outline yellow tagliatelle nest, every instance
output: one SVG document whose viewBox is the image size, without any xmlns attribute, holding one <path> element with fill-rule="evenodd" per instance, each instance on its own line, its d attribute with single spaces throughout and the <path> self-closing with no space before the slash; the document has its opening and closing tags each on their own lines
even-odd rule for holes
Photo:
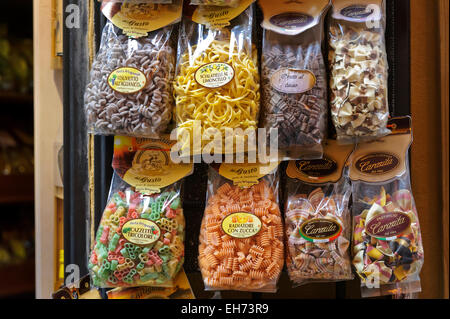
<svg viewBox="0 0 450 319">
<path fill-rule="evenodd" d="M 260 107 L 259 76 L 256 49 L 253 49 L 252 56 L 248 55 L 244 50 L 240 50 L 232 41 L 219 41 L 215 40 L 197 56 L 198 46 L 192 46 L 191 55 L 187 52 L 182 55 L 178 71 L 178 75 L 175 80 L 174 88 L 176 103 L 176 118 L 179 131 L 187 130 L 192 137 L 194 121 L 201 121 L 202 129 L 202 135 L 210 129 L 218 129 L 224 138 L 226 128 L 248 130 L 256 130 L 258 125 L 259 107 Z M 227 84 L 218 88 L 208 88 L 201 85 L 196 81 L 195 74 L 200 67 L 213 62 L 229 64 L 234 70 L 234 78 Z M 208 142 L 203 138 L 202 146 Z M 235 132 L 235 136 L 240 134 Z"/>
</svg>

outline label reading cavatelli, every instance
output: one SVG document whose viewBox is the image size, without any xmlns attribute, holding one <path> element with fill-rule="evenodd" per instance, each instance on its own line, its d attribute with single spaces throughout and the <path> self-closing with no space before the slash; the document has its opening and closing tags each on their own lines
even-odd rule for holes
<svg viewBox="0 0 450 319">
<path fill-rule="evenodd" d="M 262 224 L 260 219 L 255 215 L 249 213 L 241 212 L 233 213 L 224 218 L 222 222 L 222 228 L 225 233 L 235 238 L 249 238 L 255 236 L 261 229 Z"/>
<path fill-rule="evenodd" d="M 147 83 L 147 79 L 144 73 L 139 70 L 135 68 L 127 67 L 123 67 L 115 70 L 108 76 L 108 85 L 115 91 L 124 94 L 131 94 L 136 93 L 145 88 Z"/>
<path fill-rule="evenodd" d="M 304 222 L 300 227 L 299 231 L 301 236 L 308 241 L 313 242 L 321 242 L 325 243 L 327 242 L 331 242 L 338 238 L 342 231 L 342 226 L 335 221 L 327 219 L 313 219 Z"/>
<path fill-rule="evenodd" d="M 209 88 L 219 88 L 224 86 L 231 82 L 235 76 L 235 72 L 232 66 L 226 63 L 211 63 L 204 65 L 197 70 L 195 76 L 197 83 L 204 87 Z"/>
<path fill-rule="evenodd" d="M 134 244 L 139 245 L 148 245 L 153 243 L 157 241 L 160 237 L 161 231 L 157 224 L 152 221 L 145 219 L 134 219 L 125 223 L 122 228 L 122 234 L 126 240 Z"/>
<path fill-rule="evenodd" d="M 381 214 L 376 216 L 366 223 L 366 233 L 371 236 L 381 240 L 391 240 L 396 238 L 400 236 L 410 227 L 411 223 L 411 218 L 404 213 L 398 212 L 394 212 L 390 213 Z"/>
<path fill-rule="evenodd" d="M 285 68 L 277 71 L 272 75 L 271 80 L 271 85 L 277 90 L 283 93 L 290 94 L 299 94 L 304 93 L 312 89 L 316 84 L 316 77 L 311 71 L 307 70 L 291 69 Z"/>
</svg>

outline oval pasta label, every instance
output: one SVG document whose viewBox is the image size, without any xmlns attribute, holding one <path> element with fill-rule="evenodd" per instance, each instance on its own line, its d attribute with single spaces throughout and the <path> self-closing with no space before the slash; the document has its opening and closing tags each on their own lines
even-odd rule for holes
<svg viewBox="0 0 450 319">
<path fill-rule="evenodd" d="M 155 242 L 159 239 L 161 235 L 161 231 L 158 225 L 152 221 L 145 219 L 134 219 L 125 223 L 122 228 L 122 234 L 125 239 L 134 244 L 143 246 L 151 244 Z"/>
<path fill-rule="evenodd" d="M 372 153 L 359 158 L 356 162 L 355 166 L 357 170 L 364 174 L 371 175 L 375 175 L 384 174 L 389 172 L 395 169 L 400 165 L 400 161 L 395 155 L 386 153 Z"/>
<path fill-rule="evenodd" d="M 342 231 L 342 226 L 337 222 L 332 220 L 326 219 L 313 219 L 304 222 L 300 227 L 300 235 L 308 241 L 313 242 L 320 242 L 324 243 L 333 241 L 338 238 Z"/>
<path fill-rule="evenodd" d="M 301 28 L 306 26 L 314 22 L 315 18 L 310 15 L 298 12 L 285 12 L 287 13 L 282 13 L 271 17 L 269 21 L 276 26 L 285 29 L 289 30 L 293 30 Z"/>
<path fill-rule="evenodd" d="M 410 227 L 411 223 L 411 219 L 407 214 L 399 212 L 394 212 L 390 213 L 381 214 L 376 216 L 366 223 L 366 233 L 371 236 L 381 240 L 391 240 L 395 239 L 399 237 Z"/>
<path fill-rule="evenodd" d="M 299 173 L 301 173 L 311 177 L 323 177 L 328 176 L 336 172 L 338 168 L 337 162 L 325 156 L 321 159 L 313 160 L 299 160 L 294 163 Z"/>
<path fill-rule="evenodd" d="M 241 212 L 233 213 L 224 218 L 222 222 L 222 228 L 225 233 L 235 238 L 249 238 L 255 236 L 261 229 L 262 224 L 260 219 L 255 215 L 249 213 Z"/>
<path fill-rule="evenodd" d="M 144 73 L 139 70 L 135 68 L 127 67 L 123 67 L 117 69 L 110 73 L 107 80 L 109 85 L 111 89 L 117 92 L 124 94 L 131 94 L 136 93 L 144 89 L 147 83 L 147 79 Z"/>
<path fill-rule="evenodd" d="M 283 93 L 290 94 L 299 94 L 304 93 L 312 89 L 316 84 L 316 77 L 312 72 L 308 70 L 304 70 L 283 68 L 277 71 L 272 75 L 271 80 L 271 85 L 277 90 Z"/>
<path fill-rule="evenodd" d="M 224 86 L 231 82 L 235 76 L 235 72 L 232 66 L 226 63 L 217 63 L 213 62 L 202 66 L 196 71 L 195 75 L 195 79 L 199 85 L 208 88 L 219 88 Z"/>
</svg>

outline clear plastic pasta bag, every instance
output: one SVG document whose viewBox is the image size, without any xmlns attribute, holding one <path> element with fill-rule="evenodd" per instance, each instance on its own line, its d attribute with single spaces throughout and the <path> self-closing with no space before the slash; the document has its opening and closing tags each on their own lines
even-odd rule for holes
<svg viewBox="0 0 450 319">
<path fill-rule="evenodd" d="M 421 287 L 419 275 L 424 261 L 424 255 L 419 220 L 411 189 L 409 172 L 408 153 L 412 141 L 410 117 L 393 119 L 391 123 L 395 128 L 392 134 L 376 142 L 359 144 L 352 157 L 351 173 L 353 200 L 353 265 L 361 281 L 361 291 L 363 297 L 369 297 L 393 294 L 399 295 L 421 292 Z"/>
<path fill-rule="evenodd" d="M 250 166 L 222 164 L 218 172 L 210 166 L 208 180 L 207 205 L 202 222 L 199 240 L 199 263 L 206 290 L 231 290 L 261 292 L 276 292 L 277 284 L 284 262 L 283 225 L 278 202 L 278 185 L 279 181 L 276 167 L 272 172 L 249 184 L 240 179 L 240 186 L 234 185 L 233 181 L 220 175 L 234 176 L 237 168 L 244 170 Z M 248 187 L 242 187 L 245 183 Z"/>
<path fill-rule="evenodd" d="M 171 178 L 171 164 L 163 165 L 164 152 L 162 148 L 158 151 L 155 147 L 162 147 L 165 143 L 152 140 L 144 140 L 138 143 L 135 139 L 123 137 L 115 137 L 115 152 L 113 166 L 115 170 L 107 203 L 98 228 L 89 261 L 89 267 L 93 285 L 102 288 L 146 286 L 155 286 L 166 287 L 173 286 L 173 280 L 183 265 L 184 255 L 185 222 L 180 194 L 182 177 L 192 170 L 192 165 L 185 165 L 176 173 L 176 177 Z M 160 178 L 164 182 L 154 182 Z"/>
<path fill-rule="evenodd" d="M 85 106 L 88 129 L 89 133 L 104 135 L 122 135 L 157 138 L 166 131 L 173 115 L 173 107 L 172 84 L 174 78 L 176 53 L 173 37 L 176 33 L 171 18 L 176 20 L 178 7 L 181 13 L 181 4 L 177 5 L 137 4 L 106 3 L 103 9 L 104 14 L 110 19 L 104 28 L 99 51 L 93 63 L 90 74 L 90 79 L 85 92 Z M 123 18 L 130 22 L 145 21 L 145 13 L 152 12 L 161 7 L 164 12 L 169 12 L 168 21 L 156 24 L 159 20 L 154 21 L 155 27 L 162 26 L 156 30 L 142 29 L 122 29 L 114 25 L 122 26 Z"/>
<path fill-rule="evenodd" d="M 349 202 L 351 194 L 351 187 L 347 169 L 345 165 L 353 149 L 352 147 L 339 147 L 336 141 L 329 140 L 325 144 L 325 153 L 323 159 L 317 160 L 302 160 L 289 162 L 286 172 L 288 178 L 286 184 L 286 211 L 285 215 L 286 261 L 289 276 L 294 285 L 300 285 L 312 282 L 333 282 L 353 279 L 350 257 L 350 246 L 352 229 Z"/>
<path fill-rule="evenodd" d="M 176 109 L 177 134 L 183 149 L 192 147 L 194 139 L 201 139 L 201 146 L 208 144 L 213 140 L 218 142 L 220 149 L 215 149 L 215 153 L 224 153 L 224 141 L 234 148 L 234 140 L 240 138 L 248 141 L 248 134 L 257 132 L 260 102 L 258 60 L 257 50 L 254 44 L 254 9 L 253 0 L 247 0 L 242 2 L 239 10 L 219 7 L 188 7 L 194 11 L 192 19 L 184 16 L 181 27 L 178 48 L 178 61 L 174 86 Z M 198 154 L 201 150 L 195 149 L 192 154 Z M 195 130 L 196 124 L 201 129 Z M 211 16 L 220 17 L 215 20 Z M 196 135 L 198 130 L 201 136 Z"/>
<path fill-rule="evenodd" d="M 352 4 L 345 0 L 333 0 L 333 11 L 329 25 L 329 52 L 331 100 L 331 113 L 333 122 L 337 132 L 337 138 L 342 143 L 354 143 L 362 141 L 370 141 L 389 134 L 389 130 L 386 127 L 389 117 L 388 96 L 388 64 L 385 43 L 385 2 L 381 0 L 367 0 L 358 2 L 358 5 Z"/>
<path fill-rule="evenodd" d="M 259 1 L 264 13 L 263 32 L 263 43 L 261 84 L 262 88 L 262 104 L 261 127 L 266 129 L 267 138 L 270 139 L 270 129 L 278 129 L 278 144 L 282 159 L 321 158 L 323 150 L 321 145 L 327 134 L 327 116 L 328 110 L 327 77 L 326 68 L 322 48 L 324 37 L 324 19 L 329 7 L 329 0 L 312 0 L 295 3 L 280 3 L 269 0 Z"/>
<path fill-rule="evenodd" d="M 236 7 L 239 5 L 240 1 L 241 0 L 191 0 L 190 3 L 192 5 L 204 5 L 217 6 Z"/>
</svg>

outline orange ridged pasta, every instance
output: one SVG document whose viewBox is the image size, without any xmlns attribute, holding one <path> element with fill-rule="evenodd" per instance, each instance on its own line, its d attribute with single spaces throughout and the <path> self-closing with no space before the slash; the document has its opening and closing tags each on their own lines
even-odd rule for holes
<svg viewBox="0 0 450 319">
<path fill-rule="evenodd" d="M 257 184 L 248 188 L 242 188 L 235 186 L 230 182 L 226 182 L 209 194 L 208 204 L 206 208 L 201 229 L 199 251 L 199 263 L 206 289 L 211 290 L 272 291 L 276 290 L 276 282 L 282 270 L 284 261 L 283 234 L 283 224 L 274 189 L 270 187 L 268 182 L 263 179 Z M 238 219 L 250 216 L 246 222 L 254 222 L 258 220 L 261 222 L 259 231 L 251 237 L 245 238 L 234 237 L 224 232 L 222 223 L 228 216 L 235 223 L 242 222 Z"/>
</svg>

